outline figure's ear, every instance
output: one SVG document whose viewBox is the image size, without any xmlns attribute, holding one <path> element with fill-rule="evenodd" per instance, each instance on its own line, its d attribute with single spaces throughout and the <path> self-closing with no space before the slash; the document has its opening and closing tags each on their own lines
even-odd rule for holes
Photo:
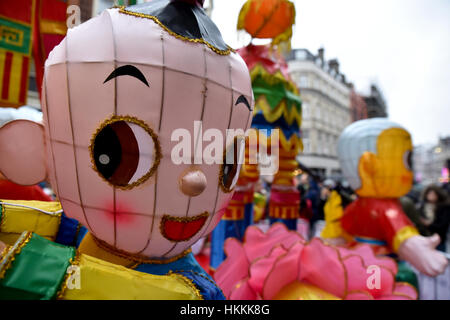
<svg viewBox="0 0 450 320">
<path fill-rule="evenodd" d="M 361 156 L 359 160 L 358 171 L 361 182 L 361 187 L 356 191 L 359 196 L 366 196 L 370 197 L 375 195 L 377 193 L 376 191 L 374 182 L 375 182 L 374 178 L 377 168 L 376 169 L 377 163 L 377 158 L 375 154 L 367 151 Z"/>
<path fill-rule="evenodd" d="M 0 171 L 7 179 L 15 183 L 23 185 L 33 185 L 45 180 L 47 176 L 45 152 L 44 128 L 42 124 L 28 120 L 16 120 L 8 123 L 0 128 Z"/>
<path fill-rule="evenodd" d="M 360 172 L 360 174 L 364 175 L 364 177 L 372 177 L 374 174 L 376 170 L 376 156 L 374 153 L 366 151 L 360 158 L 359 168 Z"/>
</svg>

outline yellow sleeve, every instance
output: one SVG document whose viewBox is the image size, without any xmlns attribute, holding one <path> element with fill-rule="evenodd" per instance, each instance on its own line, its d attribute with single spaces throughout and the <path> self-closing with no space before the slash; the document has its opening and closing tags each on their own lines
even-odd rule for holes
<svg viewBox="0 0 450 320">
<path fill-rule="evenodd" d="M 398 251 L 402 243 L 408 239 L 415 236 L 420 235 L 418 231 L 415 227 L 411 226 L 406 226 L 397 231 L 392 241 L 392 248 L 395 253 L 398 253 Z"/>
<path fill-rule="evenodd" d="M 61 219 L 62 208 L 60 202 L 30 201 L 0 200 L 1 211 L 0 216 L 0 240 L 10 245 L 14 244 L 22 233 L 24 231 L 30 231 L 50 240 L 54 241 L 58 232 Z"/>
<path fill-rule="evenodd" d="M 66 277 L 63 282 L 61 290 L 58 296 L 59 299 L 70 300 L 139 300 L 202 300 L 202 295 L 190 279 L 178 274 L 172 273 L 165 275 L 154 275 L 140 272 L 117 265 L 84 254 L 80 254 L 72 263 L 72 266 L 68 268 L 68 272 Z"/>
<path fill-rule="evenodd" d="M 346 233 L 343 229 L 341 225 L 340 220 L 343 216 L 344 212 L 342 205 L 342 201 L 341 197 L 338 192 L 332 191 L 324 207 L 325 222 L 326 222 L 324 229 L 322 230 L 321 237 L 326 239 L 342 237 L 350 241 L 351 236 Z"/>
</svg>

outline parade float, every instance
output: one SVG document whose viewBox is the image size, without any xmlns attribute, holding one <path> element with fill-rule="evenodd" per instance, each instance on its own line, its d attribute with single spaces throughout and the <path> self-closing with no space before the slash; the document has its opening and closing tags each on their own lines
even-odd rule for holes
<svg viewBox="0 0 450 320">
<path fill-rule="evenodd" d="M 242 7 L 239 15 L 237 30 L 244 30 L 254 39 L 271 39 L 270 45 L 249 45 L 238 50 L 248 67 L 250 72 L 255 102 L 251 127 L 255 136 L 247 138 L 245 163 L 242 167 L 235 194 L 221 222 L 213 232 L 211 243 L 211 266 L 214 271 L 225 258 L 224 245 L 227 238 L 235 238 L 241 240 L 247 227 L 253 223 L 254 186 L 261 174 L 273 176 L 270 194 L 268 214 L 272 223 L 279 221 L 286 224 L 289 228 L 296 231 L 300 200 L 300 196 L 294 183 L 295 172 L 298 167 L 296 157 L 302 148 L 300 131 L 301 119 L 301 101 L 298 88 L 289 76 L 287 65 L 283 55 L 290 46 L 290 39 L 292 35 L 292 27 L 295 21 L 295 6 L 288 0 L 265 0 L 259 1 L 249 0 Z M 269 162 L 271 157 L 277 162 L 275 170 L 264 170 L 261 166 L 267 153 Z M 256 202 L 260 204 L 267 201 L 257 194 Z M 258 214 L 262 208 L 257 208 Z"/>
<path fill-rule="evenodd" d="M 105 10 L 102 14 L 76 27 L 69 29 L 66 37 L 51 53 L 45 65 L 42 100 L 44 124 L 23 120 L 9 122 L 0 129 L 0 170 L 5 177 L 18 184 L 31 185 L 48 179 L 57 194 L 59 202 L 45 203 L 1 200 L 0 233 L 0 297 L 13 299 L 224 299 L 223 295 L 212 279 L 196 262 L 190 248 L 197 240 L 211 232 L 220 220 L 232 195 L 240 168 L 237 162 L 223 163 L 214 161 L 236 148 L 237 138 L 226 141 L 227 129 L 247 130 L 252 120 L 253 100 L 250 76 L 242 58 L 225 44 L 218 29 L 202 9 L 202 1 L 181 1 L 156 0 L 140 5 Z M 194 124 L 201 120 L 202 130 L 215 129 L 222 135 L 222 148 L 213 153 L 203 153 L 203 162 L 198 163 L 196 140 L 191 154 L 173 154 L 174 140 L 172 134 L 177 129 L 186 134 L 188 142 L 199 133 Z"/>
<path fill-rule="evenodd" d="M 345 129 L 338 142 L 338 153 L 344 175 L 359 197 L 344 209 L 339 194 L 334 192 L 325 206 L 326 224 L 321 237 L 305 241 L 296 231 L 290 231 L 282 224 L 275 224 L 265 233 L 256 227 L 248 228 L 243 241 L 231 238 L 226 241 L 225 250 L 227 257 L 215 272 L 214 277 L 228 299 L 335 300 L 406 300 L 418 298 L 417 281 L 413 272 L 401 261 L 405 261 L 424 274 L 434 276 L 443 273 L 447 265 L 447 258 L 434 248 L 439 244 L 439 236 L 422 237 L 403 211 L 398 199 L 410 190 L 412 183 L 411 158 L 412 146 L 410 134 L 399 125 L 383 118 L 357 121 Z"/>
</svg>

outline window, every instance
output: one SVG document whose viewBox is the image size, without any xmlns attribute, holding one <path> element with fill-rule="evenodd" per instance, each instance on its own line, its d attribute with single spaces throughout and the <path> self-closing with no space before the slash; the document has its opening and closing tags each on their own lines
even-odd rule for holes
<svg viewBox="0 0 450 320">
<path fill-rule="evenodd" d="M 308 79 L 307 75 L 301 75 L 299 79 L 298 85 L 302 88 L 303 87 L 308 87 Z"/>
<path fill-rule="evenodd" d="M 303 102 L 302 105 L 302 116 L 305 120 L 306 119 L 309 117 L 309 112 L 310 112 L 309 108 L 309 104 L 307 102 Z"/>
<path fill-rule="evenodd" d="M 303 139 L 303 144 L 304 148 L 303 149 L 303 153 L 307 154 L 311 152 L 311 147 L 309 139 Z"/>
<path fill-rule="evenodd" d="M 326 124 L 330 124 L 332 120 L 332 117 L 331 113 L 330 113 L 328 108 L 325 108 L 323 114 L 324 112 L 324 121 Z"/>
<path fill-rule="evenodd" d="M 300 60 L 306 60 L 307 56 L 306 51 L 302 50 L 299 50 L 295 51 L 295 59 Z"/>
<path fill-rule="evenodd" d="M 301 133 L 303 139 L 309 139 L 309 131 L 307 130 L 302 130 Z"/>
</svg>

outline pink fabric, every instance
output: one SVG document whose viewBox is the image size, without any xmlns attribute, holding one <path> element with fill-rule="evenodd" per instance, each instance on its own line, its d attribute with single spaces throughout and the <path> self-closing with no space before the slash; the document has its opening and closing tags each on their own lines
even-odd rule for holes
<svg viewBox="0 0 450 320">
<path fill-rule="evenodd" d="M 294 281 L 295 281 L 299 273 L 299 264 L 300 260 L 298 259 L 305 245 L 301 242 L 297 242 L 292 246 L 286 254 L 281 256 L 276 260 L 268 274 L 265 280 L 265 284 L 262 290 L 262 295 L 265 299 L 270 300 L 285 286 Z M 283 273 L 279 272 L 279 270 L 283 270 Z"/>
<path fill-rule="evenodd" d="M 315 286 L 345 300 L 394 300 L 417 299 L 417 291 L 408 284 L 395 282 L 395 275 L 397 271 L 397 266 L 394 260 L 385 257 L 381 258 L 375 256 L 371 248 L 367 245 L 361 245 L 351 249 L 340 248 L 325 244 L 320 238 L 315 238 L 307 244 L 298 233 L 289 230 L 282 224 L 275 224 L 265 233 L 255 227 L 248 227 L 243 244 L 233 238 L 226 242 L 225 247 L 227 258 L 217 270 L 215 274 L 215 279 L 229 299 L 243 299 L 247 300 L 262 299 L 273 299 L 282 288 L 294 281 L 304 282 Z M 376 273 L 378 281 L 372 281 Z"/>
<path fill-rule="evenodd" d="M 272 268 L 274 264 L 278 259 L 280 257 L 286 254 L 288 251 L 281 246 L 277 246 L 273 248 L 273 249 L 267 257 L 262 259 L 258 259 L 253 262 L 250 267 L 250 278 L 248 282 L 251 288 L 252 288 L 257 292 L 262 292 L 263 287 L 265 278 Z"/>
<path fill-rule="evenodd" d="M 276 223 L 270 228 L 265 235 L 260 229 L 256 227 L 252 227 L 248 228 L 245 234 L 245 242 L 252 245 L 244 246 L 245 250 L 248 260 L 252 261 L 259 257 L 267 256 L 275 245 L 282 245 L 283 247 L 288 248 L 293 244 L 298 241 L 303 241 L 302 237 L 296 232 L 292 231 L 288 231 L 284 225 L 280 223 Z"/>
<path fill-rule="evenodd" d="M 225 252 L 228 258 L 220 265 L 215 274 L 216 281 L 222 283 L 221 288 L 226 296 L 230 296 L 230 293 L 237 283 L 247 277 L 249 272 L 248 271 L 250 265 L 245 253 L 244 247 L 240 243 L 237 239 L 233 238 L 228 238 L 225 244 Z"/>
<path fill-rule="evenodd" d="M 313 284 L 336 296 L 341 297 L 345 295 L 347 282 L 345 280 L 347 276 L 345 267 L 341 261 L 338 250 L 334 247 L 324 245 L 322 241 L 316 238 L 314 238 L 304 249 L 301 256 L 299 280 Z"/>
</svg>

